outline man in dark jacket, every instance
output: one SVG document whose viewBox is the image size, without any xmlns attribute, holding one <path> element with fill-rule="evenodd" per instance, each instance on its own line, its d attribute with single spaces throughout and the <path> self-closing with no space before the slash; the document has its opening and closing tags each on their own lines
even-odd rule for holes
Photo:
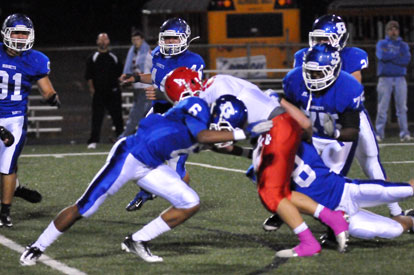
<svg viewBox="0 0 414 275">
<path fill-rule="evenodd" d="M 105 114 L 105 110 L 108 110 L 116 130 L 115 137 L 119 136 L 123 131 L 122 105 L 121 94 L 118 79 L 122 73 L 123 66 L 116 55 L 109 50 L 110 40 L 106 33 L 100 33 L 97 38 L 98 51 L 92 54 L 87 60 L 85 77 L 88 83 L 89 91 L 93 99 L 92 106 L 92 124 L 91 135 L 88 141 L 88 149 L 95 149 L 97 144 L 100 140 L 100 133 L 103 119 Z"/>
</svg>

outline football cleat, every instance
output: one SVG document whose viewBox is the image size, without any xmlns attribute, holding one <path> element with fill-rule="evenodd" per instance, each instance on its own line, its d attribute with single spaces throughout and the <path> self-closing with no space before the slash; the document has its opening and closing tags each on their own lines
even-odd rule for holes
<svg viewBox="0 0 414 275">
<path fill-rule="evenodd" d="M 317 241 L 316 240 L 313 242 L 302 242 L 297 246 L 291 249 L 279 250 L 281 251 L 276 252 L 275 256 L 281 258 L 303 257 L 317 256 L 321 252 L 321 247 Z"/>
<path fill-rule="evenodd" d="M 332 229 L 328 227 L 327 226 L 327 230 L 326 233 L 325 233 L 320 236 L 320 240 L 322 245 L 332 245 L 336 243 L 336 237 Z"/>
<path fill-rule="evenodd" d="M 9 228 L 13 226 L 12 221 L 10 215 L 6 214 L 1 214 L 0 217 L 0 227 L 9 227 Z"/>
<path fill-rule="evenodd" d="M 150 193 L 142 189 L 138 192 L 135 198 L 126 206 L 126 210 L 129 211 L 135 211 L 140 209 L 145 202 L 149 200 L 153 200 L 156 196 L 156 195 Z"/>
<path fill-rule="evenodd" d="M 263 223 L 263 229 L 266 231 L 277 231 L 284 223 L 284 222 L 280 217 L 278 214 L 273 214 L 273 215 L 266 219 Z"/>
<path fill-rule="evenodd" d="M 414 217 L 414 209 L 408 209 L 404 211 L 403 210 L 403 215 L 406 216 L 410 216 Z"/>
<path fill-rule="evenodd" d="M 30 188 L 25 187 L 20 185 L 20 186 L 16 188 L 14 195 L 15 197 L 19 197 L 29 202 L 34 203 L 38 203 L 42 200 L 42 196 L 38 191 L 29 189 Z"/>
<path fill-rule="evenodd" d="M 137 241 L 133 241 L 132 236 L 133 235 L 128 235 L 122 243 L 121 246 L 122 250 L 127 252 L 132 253 L 138 256 L 147 262 L 162 262 L 163 258 L 152 254 L 149 249 L 147 245 L 147 242 Z"/>
<path fill-rule="evenodd" d="M 413 224 L 414 222 L 414 209 L 408 209 L 404 211 L 403 210 L 403 215 L 406 216 L 411 216 L 413 220 Z M 412 228 L 408 230 L 409 233 L 414 234 L 414 224 Z"/>
<path fill-rule="evenodd" d="M 35 265 L 37 261 L 43 253 L 40 249 L 34 246 L 30 245 L 29 246 L 28 245 L 20 258 L 20 264 L 24 266 L 30 266 Z"/>
<path fill-rule="evenodd" d="M 344 231 L 335 236 L 338 247 L 338 251 L 341 253 L 345 253 L 348 246 L 349 237 L 349 233 L 348 231 Z"/>
</svg>

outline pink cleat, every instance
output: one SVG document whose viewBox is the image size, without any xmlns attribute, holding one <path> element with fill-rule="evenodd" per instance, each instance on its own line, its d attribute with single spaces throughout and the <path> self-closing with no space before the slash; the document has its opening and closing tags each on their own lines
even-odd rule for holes
<svg viewBox="0 0 414 275">
<path fill-rule="evenodd" d="M 321 250 L 321 247 L 319 243 L 314 237 L 309 229 L 306 229 L 306 230 L 298 234 L 298 237 L 300 241 L 300 244 L 292 249 L 288 249 L 282 250 L 277 252 L 275 256 L 278 257 L 282 258 L 301 257 L 306 257 L 315 256 L 319 254 Z"/>
</svg>

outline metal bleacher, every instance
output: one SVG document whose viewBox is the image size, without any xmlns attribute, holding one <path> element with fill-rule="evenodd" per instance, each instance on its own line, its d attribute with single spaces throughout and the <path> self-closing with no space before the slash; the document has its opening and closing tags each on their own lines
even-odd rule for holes
<svg viewBox="0 0 414 275">
<path fill-rule="evenodd" d="M 48 106 L 41 103 L 43 99 L 41 95 L 29 95 L 28 108 L 28 133 L 35 133 L 35 135 L 38 139 L 40 137 L 40 133 L 61 132 L 63 128 L 59 127 L 55 127 L 45 126 L 47 122 L 63 121 L 63 116 L 50 115 L 50 111 L 59 109 L 55 106 Z"/>
</svg>

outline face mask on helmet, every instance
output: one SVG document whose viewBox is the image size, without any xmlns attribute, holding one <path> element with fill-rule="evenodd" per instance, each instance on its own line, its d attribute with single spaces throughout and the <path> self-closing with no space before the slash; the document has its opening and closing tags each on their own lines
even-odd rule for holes
<svg viewBox="0 0 414 275">
<path fill-rule="evenodd" d="M 334 15 L 326 15 L 319 18 L 315 21 L 313 25 L 312 30 L 309 34 L 309 43 L 311 47 L 315 46 L 316 44 L 327 43 L 333 47 L 337 48 L 338 50 L 342 50 L 346 45 L 349 35 L 347 31 L 345 23 L 341 17 Z"/>
<path fill-rule="evenodd" d="M 186 51 L 189 45 L 188 39 L 191 35 L 191 31 L 189 25 L 183 19 L 179 18 L 173 18 L 164 22 L 160 28 L 159 37 L 159 41 L 158 43 L 160 48 L 160 52 L 165 55 L 171 56 L 180 54 L 185 51 Z M 172 39 L 176 40 L 176 42 L 172 43 L 169 40 Z"/>
<path fill-rule="evenodd" d="M 305 84 L 308 90 L 312 92 L 320 91 L 327 88 L 333 84 L 336 80 L 339 74 L 341 67 L 341 61 L 338 50 L 326 44 L 319 44 L 307 50 L 309 51 L 304 55 L 304 60 L 302 68 L 302 73 Z"/>
<path fill-rule="evenodd" d="M 190 69 L 186 67 L 179 67 L 166 75 L 161 83 L 161 90 L 165 91 L 166 96 L 169 101 L 174 104 L 186 98 L 199 95 L 203 87 L 202 82 L 199 77 L 199 73 Z"/>
<path fill-rule="evenodd" d="M 216 100 L 211 107 L 211 112 L 212 120 L 210 124 L 210 129 L 218 131 L 234 131 L 234 129 L 243 127 L 247 120 L 247 109 L 243 102 L 232 95 L 223 95 Z M 214 144 L 220 148 L 226 147 L 234 143 L 230 141 L 228 142 Z"/>
<path fill-rule="evenodd" d="M 5 46 L 11 49 L 19 52 L 28 50 L 32 48 L 34 43 L 34 30 L 32 21 L 26 16 L 22 14 L 14 14 L 7 17 L 3 24 L 1 32 Z M 26 37 L 23 38 L 21 34 L 22 34 Z M 15 36 L 20 34 L 18 37 Z"/>
</svg>

